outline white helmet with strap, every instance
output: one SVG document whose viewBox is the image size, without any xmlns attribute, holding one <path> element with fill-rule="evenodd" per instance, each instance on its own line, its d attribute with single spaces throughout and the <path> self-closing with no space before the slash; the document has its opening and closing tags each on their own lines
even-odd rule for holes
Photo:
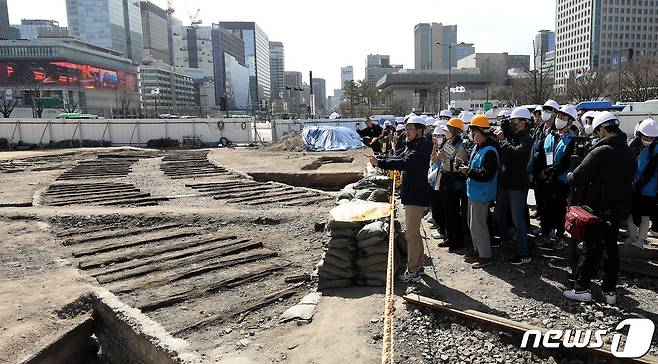
<svg viewBox="0 0 658 364">
<path fill-rule="evenodd" d="M 648 119 L 643 120 L 639 125 L 637 129 L 637 130 L 645 136 L 654 138 L 658 137 L 658 123 L 649 117 Z"/>
<path fill-rule="evenodd" d="M 619 125 L 618 117 L 611 112 L 609 111 L 603 111 L 597 114 L 593 121 L 592 126 L 593 130 L 597 130 L 596 129 L 604 124 L 609 125 Z"/>
</svg>

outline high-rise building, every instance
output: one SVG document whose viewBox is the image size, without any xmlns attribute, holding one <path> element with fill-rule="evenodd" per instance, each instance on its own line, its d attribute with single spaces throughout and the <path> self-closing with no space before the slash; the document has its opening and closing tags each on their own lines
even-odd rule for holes
<svg viewBox="0 0 658 364">
<path fill-rule="evenodd" d="M 56 30 L 61 29 L 59 25 L 58 21 L 53 20 L 37 19 L 22 19 L 20 25 L 14 25 L 12 26 L 20 30 L 20 39 L 33 39 L 39 37 L 39 33 L 45 30 Z"/>
<path fill-rule="evenodd" d="M 364 81 L 369 83 L 374 84 L 381 78 L 385 75 L 388 74 L 394 73 L 402 69 L 402 65 L 390 65 L 390 55 L 374 55 L 370 54 L 367 57 L 365 72 L 365 76 Z"/>
<path fill-rule="evenodd" d="M 451 67 L 453 68 L 457 67 L 457 63 L 459 60 L 469 56 L 475 53 L 475 49 L 474 44 L 470 43 L 458 43 L 453 45 L 450 53 L 451 61 Z"/>
<path fill-rule="evenodd" d="M 548 30 L 540 30 L 536 35 L 534 41 L 535 52 L 534 59 L 534 68 L 537 69 L 541 66 L 546 57 L 546 53 L 550 52 L 555 50 L 555 32 Z"/>
<path fill-rule="evenodd" d="M 300 108 L 302 104 L 302 100 L 304 96 L 302 88 L 303 86 L 302 76 L 301 72 L 291 71 L 285 71 L 285 83 L 287 91 L 286 92 L 286 98 L 288 102 L 289 111 L 292 113 L 301 113 L 302 111 Z"/>
<path fill-rule="evenodd" d="M 167 12 L 149 1 L 141 1 L 140 4 L 144 53 L 144 57 L 153 59 L 168 64 L 170 63 L 168 21 L 168 16 Z"/>
<path fill-rule="evenodd" d="M 190 76 L 174 71 L 174 67 L 162 62 L 155 62 L 147 64 L 140 65 L 140 71 L 141 91 L 144 107 L 148 115 L 155 115 L 166 113 L 181 115 L 189 115 L 196 114 L 194 81 Z M 156 89 L 160 92 L 156 94 L 150 92 Z"/>
<path fill-rule="evenodd" d="M 313 78 L 312 81 L 313 92 L 315 101 L 315 108 L 316 114 L 318 114 L 326 111 L 326 102 L 327 98 L 326 87 L 326 83 L 325 79 L 319 78 Z"/>
<path fill-rule="evenodd" d="M 341 89 L 342 89 L 347 81 L 353 81 L 354 79 L 354 73 L 353 66 L 344 66 L 346 67 L 341 67 L 341 86 L 340 84 Z"/>
<path fill-rule="evenodd" d="M 7 0 L 0 0 L 0 39 L 4 39 L 6 40 L 11 38 L 11 32 L 8 14 Z"/>
<path fill-rule="evenodd" d="M 221 28 L 218 24 L 213 24 L 212 33 L 212 48 L 214 63 L 215 91 L 217 98 L 218 105 L 224 110 L 251 110 L 249 96 L 249 70 L 246 65 L 245 60 L 245 51 L 243 39 L 232 32 Z"/>
<path fill-rule="evenodd" d="M 283 99 L 285 95 L 285 72 L 284 49 L 283 42 L 269 42 L 270 56 L 270 67 L 271 89 L 271 93 L 272 99 Z"/>
<path fill-rule="evenodd" d="M 212 27 L 185 26 L 179 21 L 174 21 L 171 26 L 174 55 L 174 66 L 177 71 L 191 76 L 195 80 L 196 98 L 196 104 L 205 110 L 215 108 L 219 100 L 216 96 L 215 71 L 212 38 Z"/>
<path fill-rule="evenodd" d="M 261 28 L 254 22 L 220 22 L 218 26 L 233 33 L 241 38 L 244 43 L 244 48 L 245 62 L 249 70 L 250 82 L 250 95 L 251 109 L 256 111 L 262 103 L 270 100 L 271 96 L 270 71 L 270 60 L 269 41 L 267 36 Z"/>
<path fill-rule="evenodd" d="M 521 68 L 528 69 L 530 61 L 530 55 L 510 55 L 506 52 L 502 53 L 476 53 L 459 60 L 457 69 L 469 69 L 478 68 L 481 75 L 485 76 L 487 81 L 491 84 L 498 85 L 504 84 L 508 78 L 508 70 Z"/>
<path fill-rule="evenodd" d="M 583 72 L 598 68 L 610 68 L 622 61 L 633 58 L 658 57 L 658 5 L 656 1 L 627 0 L 623 1 L 599 0 L 557 0 L 555 77 L 557 86 L 564 87 L 568 78 L 575 77 L 575 73 Z"/>
<path fill-rule="evenodd" d="M 450 62 L 447 46 L 457 42 L 457 25 L 444 25 L 441 23 L 419 23 L 414 28 L 414 54 L 415 58 L 414 69 L 432 69 L 436 70 L 447 69 L 449 64 L 454 63 L 460 58 L 452 57 L 455 62 Z M 468 48 L 464 48 L 460 53 L 466 53 Z M 436 41 L 442 45 L 435 45 Z"/>
<path fill-rule="evenodd" d="M 89 43 L 117 50 L 121 52 L 128 58 L 137 63 L 141 63 L 143 56 L 143 43 L 140 4 L 133 0 L 66 0 L 67 16 L 70 35 Z"/>
</svg>

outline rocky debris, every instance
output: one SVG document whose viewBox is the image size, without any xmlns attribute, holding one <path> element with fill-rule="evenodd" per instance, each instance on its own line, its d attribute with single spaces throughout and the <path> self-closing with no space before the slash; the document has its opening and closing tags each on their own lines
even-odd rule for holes
<svg viewBox="0 0 658 364">
<path fill-rule="evenodd" d="M 322 295 L 320 292 L 313 292 L 303 297 L 301 301 L 297 304 L 287 309 L 281 316 L 280 321 L 285 322 L 293 320 L 300 320 L 311 321 L 314 314 L 316 307 L 319 302 Z"/>
<path fill-rule="evenodd" d="M 291 131 L 286 135 L 266 145 L 260 147 L 260 149 L 267 151 L 278 151 L 297 152 L 301 152 L 305 151 L 305 149 L 301 133 L 296 131 Z"/>
</svg>

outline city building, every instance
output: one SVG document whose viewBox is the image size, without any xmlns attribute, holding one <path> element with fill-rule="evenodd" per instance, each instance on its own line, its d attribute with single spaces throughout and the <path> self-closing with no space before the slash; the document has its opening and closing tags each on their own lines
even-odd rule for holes
<svg viewBox="0 0 658 364">
<path fill-rule="evenodd" d="M 448 48 L 445 46 L 457 43 L 457 25 L 444 25 L 441 23 L 420 23 L 414 26 L 414 69 L 435 69 L 433 70 L 447 69 L 449 64 L 454 63 L 449 60 Z M 457 58 L 457 53 L 452 57 L 455 61 L 468 55 L 468 47 L 463 47 L 458 54 L 465 54 L 463 57 Z M 442 45 L 435 45 L 436 41 Z"/>
<path fill-rule="evenodd" d="M 20 35 L 18 39 L 33 39 L 39 37 L 39 33 L 44 30 L 51 29 L 60 29 L 59 22 L 54 20 L 36 19 L 22 19 L 20 25 L 11 25 L 20 31 Z M 60 37 L 65 37 L 68 35 L 64 35 Z"/>
<path fill-rule="evenodd" d="M 319 78 L 312 78 L 312 85 L 314 98 L 315 110 L 316 115 L 326 112 L 327 108 L 326 107 L 327 94 L 326 89 L 326 83 L 325 79 Z"/>
<path fill-rule="evenodd" d="M 301 72 L 293 71 L 285 71 L 284 76 L 285 74 L 286 97 L 286 101 L 288 102 L 288 109 L 290 113 L 294 113 L 298 114 L 304 112 L 301 108 L 304 95 L 302 76 Z"/>
<path fill-rule="evenodd" d="M 170 57 L 168 15 L 166 11 L 149 1 L 140 1 L 141 18 L 143 42 L 144 57 L 150 59 L 169 64 L 170 62 Z"/>
<path fill-rule="evenodd" d="M 37 38 L 68 38 L 69 36 L 68 27 L 43 27 L 38 30 Z"/>
<path fill-rule="evenodd" d="M 269 42 L 270 56 L 270 67 L 271 89 L 271 93 L 272 99 L 283 99 L 285 95 L 285 72 L 284 49 L 283 42 Z"/>
<path fill-rule="evenodd" d="M 636 58 L 651 57 L 655 59 L 658 55 L 658 2 L 645 0 L 599 0 L 595 1 L 585 0 L 557 0 L 556 35 L 555 77 L 558 88 L 565 88 L 567 79 L 591 69 L 614 67 L 621 62 Z"/>
<path fill-rule="evenodd" d="M 530 55 L 510 55 L 505 52 L 503 53 L 476 53 L 459 60 L 457 64 L 457 69 L 478 69 L 489 81 L 492 85 L 502 85 L 506 84 L 509 77 L 508 69 L 529 69 Z"/>
<path fill-rule="evenodd" d="M 365 76 L 364 81 L 373 84 L 375 84 L 385 75 L 397 72 L 404 67 L 401 65 L 390 65 L 390 56 L 388 55 L 371 54 L 367 56 L 365 72 Z"/>
<path fill-rule="evenodd" d="M 218 26 L 233 33 L 241 38 L 244 43 L 244 48 L 245 62 L 249 71 L 250 80 L 249 83 L 251 110 L 254 112 L 264 105 L 260 102 L 269 102 L 271 97 L 270 64 L 269 40 L 264 31 L 254 22 L 220 22 Z"/>
<path fill-rule="evenodd" d="M 0 84 L 30 93 L 40 88 L 42 97 L 59 99 L 66 105 L 77 105 L 82 112 L 95 114 L 109 118 L 118 115 L 124 117 L 138 117 L 140 113 L 140 102 L 138 68 L 131 60 L 124 57 L 122 52 L 90 44 L 74 38 L 39 38 L 30 40 L 0 40 Z M 24 97 L 22 107 L 31 107 L 31 98 Z"/>
<path fill-rule="evenodd" d="M 229 110 L 235 110 L 246 111 L 251 110 L 251 104 L 249 96 L 249 69 L 245 62 L 245 51 L 243 39 L 232 32 L 221 28 L 218 24 L 213 24 L 212 29 L 212 48 L 214 63 L 214 74 L 215 92 L 220 109 L 224 111 Z"/>
<path fill-rule="evenodd" d="M 0 0 L 0 40 L 4 40 L 11 39 L 11 32 L 9 20 L 8 11 L 7 0 Z"/>
<path fill-rule="evenodd" d="M 391 106 L 392 112 L 400 114 L 406 113 L 413 108 L 427 113 L 437 113 L 448 105 L 448 96 L 447 92 L 448 80 L 448 70 L 418 70 L 404 69 L 395 73 L 386 75 L 376 83 L 377 88 L 385 92 L 391 92 Z M 486 76 L 475 69 L 456 69 L 451 71 L 450 80 L 452 106 L 458 100 L 477 100 L 486 98 L 487 82 Z"/>
<path fill-rule="evenodd" d="M 475 54 L 475 48 L 473 43 L 458 43 L 453 45 L 450 53 L 451 59 L 451 67 L 453 68 L 457 67 L 457 63 L 458 61 L 471 55 Z"/>
<path fill-rule="evenodd" d="M 541 71 L 544 73 L 548 73 L 552 77 L 554 77 L 555 59 L 555 50 L 551 51 L 550 51 L 545 54 L 543 62 L 541 66 Z"/>
<path fill-rule="evenodd" d="M 350 81 L 354 81 L 354 73 L 353 66 L 344 66 L 346 67 L 341 67 L 341 86 L 340 84 L 341 90 L 344 86 L 346 82 Z"/>
<path fill-rule="evenodd" d="M 134 0 L 66 0 L 66 7 L 69 31 L 70 35 L 92 44 L 116 50 L 122 52 L 125 57 L 130 59 L 137 64 L 141 63 L 143 56 L 143 44 L 140 3 Z"/>
<path fill-rule="evenodd" d="M 195 107 L 195 86 L 193 78 L 182 73 L 176 72 L 172 66 L 162 62 L 149 62 L 140 66 L 141 93 L 145 113 L 152 117 L 165 113 L 179 115 L 197 115 L 198 110 Z"/>
<path fill-rule="evenodd" d="M 21 37 L 20 29 L 16 28 L 18 27 L 10 26 L 9 35 L 9 39 L 14 40 L 20 39 Z"/>
<path fill-rule="evenodd" d="M 220 101 L 216 94 L 214 55 L 212 41 L 212 27 L 183 26 L 181 21 L 172 21 L 171 27 L 172 31 L 172 40 L 174 55 L 174 66 L 176 71 L 191 76 L 195 83 L 196 97 L 195 104 L 201 107 L 203 115 L 218 107 Z"/>
<path fill-rule="evenodd" d="M 535 69 L 539 69 L 544 61 L 546 57 L 546 53 L 550 52 L 555 50 L 555 32 L 548 30 L 540 30 L 536 35 L 534 41 L 534 45 L 535 51 L 533 63 Z"/>
</svg>

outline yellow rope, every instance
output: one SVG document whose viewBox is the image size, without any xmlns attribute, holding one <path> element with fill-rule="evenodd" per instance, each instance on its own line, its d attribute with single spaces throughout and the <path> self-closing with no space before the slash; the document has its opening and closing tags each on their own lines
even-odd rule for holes
<svg viewBox="0 0 658 364">
<path fill-rule="evenodd" d="M 395 218 L 395 194 L 397 175 L 393 173 L 393 185 L 391 197 L 391 209 L 389 233 L 389 240 L 386 285 L 385 297 L 384 320 L 383 345 L 382 348 L 382 364 L 393 364 L 393 326 L 394 304 L 394 270 Z"/>
</svg>

